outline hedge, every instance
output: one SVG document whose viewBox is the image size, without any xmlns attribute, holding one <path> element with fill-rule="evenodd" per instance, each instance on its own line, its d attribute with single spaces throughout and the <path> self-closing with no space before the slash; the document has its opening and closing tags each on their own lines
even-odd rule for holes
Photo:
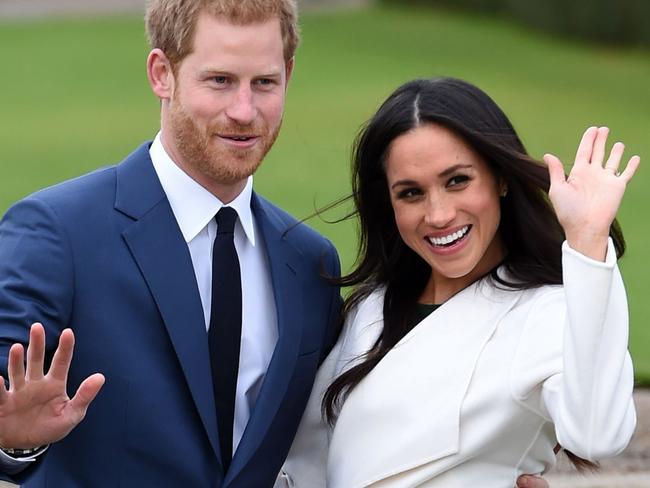
<svg viewBox="0 0 650 488">
<path fill-rule="evenodd" d="M 446 5 L 454 7 L 506 15 L 528 25 L 550 32 L 577 38 L 615 44 L 650 45 L 650 0 L 384 0 L 384 3 L 398 5 L 412 4 L 423 5 Z"/>
</svg>

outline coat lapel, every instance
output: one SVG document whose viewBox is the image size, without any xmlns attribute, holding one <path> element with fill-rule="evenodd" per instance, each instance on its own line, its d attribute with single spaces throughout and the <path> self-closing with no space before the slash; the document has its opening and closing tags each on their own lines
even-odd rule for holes
<svg viewBox="0 0 650 488">
<path fill-rule="evenodd" d="M 233 480 L 252 458 L 278 412 L 279 406 L 286 395 L 298 355 L 303 323 L 301 272 L 301 255 L 287 240 L 285 234 L 287 226 L 257 195 L 253 194 L 252 201 L 252 208 L 266 248 L 275 300 L 279 337 L 260 392 L 224 483 Z"/>
<path fill-rule="evenodd" d="M 215 453 L 219 458 L 216 418 L 211 379 L 208 347 L 204 320 L 200 298 L 189 251 L 151 162 L 148 151 L 149 144 L 144 144 L 117 167 L 116 209 L 135 220 L 123 232 L 123 236 L 148 286 L 160 312 L 206 432 Z"/>
</svg>

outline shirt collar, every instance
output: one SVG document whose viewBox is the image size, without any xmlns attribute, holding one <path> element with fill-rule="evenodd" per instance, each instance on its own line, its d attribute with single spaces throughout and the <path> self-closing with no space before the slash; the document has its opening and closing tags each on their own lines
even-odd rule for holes
<svg viewBox="0 0 650 488">
<path fill-rule="evenodd" d="M 164 148 L 161 139 L 160 132 L 155 138 L 149 150 L 150 156 L 155 170 L 186 242 L 190 242 L 207 226 L 224 204 L 215 196 L 194 180 L 177 165 L 173 161 Z M 252 245 L 255 246 L 255 235 L 251 208 L 252 186 L 253 179 L 250 175 L 242 192 L 231 202 L 227 206 L 232 207 L 237 213 L 242 227 L 246 236 Z"/>
</svg>

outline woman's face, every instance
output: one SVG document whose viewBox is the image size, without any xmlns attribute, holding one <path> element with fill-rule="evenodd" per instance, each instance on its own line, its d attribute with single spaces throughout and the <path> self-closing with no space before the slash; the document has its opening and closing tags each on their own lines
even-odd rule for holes
<svg viewBox="0 0 650 488">
<path fill-rule="evenodd" d="M 484 274 L 502 260 L 503 252 L 497 231 L 500 220 L 500 195 L 502 188 L 485 161 L 462 140 L 451 131 L 439 125 L 425 124 L 397 138 L 390 144 L 386 166 L 386 175 L 397 227 L 404 242 L 431 266 L 432 272 L 428 289 L 435 295 L 422 298 L 438 302 L 443 301 Z"/>
</svg>

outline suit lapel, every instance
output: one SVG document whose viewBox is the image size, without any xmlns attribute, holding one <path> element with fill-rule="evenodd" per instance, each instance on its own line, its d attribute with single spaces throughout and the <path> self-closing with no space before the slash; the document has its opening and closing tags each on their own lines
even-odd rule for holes
<svg viewBox="0 0 650 488">
<path fill-rule="evenodd" d="M 143 145 L 124 161 L 117 169 L 116 209 L 136 220 L 123 231 L 123 236 L 148 286 L 160 312 L 206 432 L 215 453 L 219 458 L 216 418 L 211 379 L 208 347 L 202 307 L 190 255 L 168 201 L 160 184 L 150 159 L 147 145 Z"/>
<path fill-rule="evenodd" d="M 260 392 L 227 476 L 226 483 L 235 478 L 251 459 L 277 414 L 279 406 L 286 395 L 298 355 L 303 323 L 301 272 L 301 254 L 286 240 L 284 234 L 288 227 L 253 193 L 252 206 L 255 217 L 262 234 L 262 238 L 266 248 L 275 299 L 279 337 Z"/>
</svg>

